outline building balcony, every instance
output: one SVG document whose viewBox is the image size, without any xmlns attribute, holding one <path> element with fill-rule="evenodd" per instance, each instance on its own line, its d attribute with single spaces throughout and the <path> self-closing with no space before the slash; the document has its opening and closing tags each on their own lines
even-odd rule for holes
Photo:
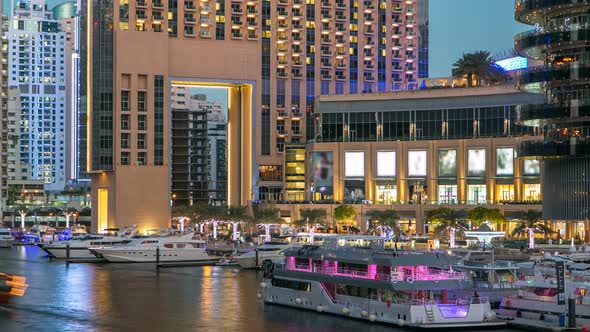
<svg viewBox="0 0 590 332">
<path fill-rule="evenodd" d="M 346 7 L 346 3 L 342 1 L 336 1 L 336 8 L 338 8 L 345 9 Z"/>
<path fill-rule="evenodd" d="M 518 105 L 517 108 L 517 123 L 530 126 L 538 126 L 544 124 L 580 120 L 584 118 L 590 117 L 590 101 L 588 102 L 578 102 L 575 107 L 570 107 L 569 105 L 551 104 L 544 104 L 540 105 L 536 104 Z"/>
<path fill-rule="evenodd" d="M 287 131 L 284 129 L 276 129 L 276 131 L 278 135 L 282 135 L 283 136 L 287 134 Z"/>
<path fill-rule="evenodd" d="M 551 31 L 542 29 L 538 30 L 532 30 L 515 35 L 515 50 L 521 55 L 529 58 L 540 59 L 545 59 L 545 51 L 549 45 L 559 47 L 564 47 L 571 48 L 576 46 L 576 43 L 583 45 L 590 39 L 590 29 L 578 29 Z"/>
<path fill-rule="evenodd" d="M 543 139 L 522 141 L 518 146 L 519 156 L 523 158 L 540 157 L 569 157 L 590 155 L 590 139 L 583 137 L 566 137 L 568 138 L 553 139 L 547 138 Z"/>
<path fill-rule="evenodd" d="M 346 75 L 336 75 L 336 79 L 340 81 L 346 81 L 347 79 Z"/>
<path fill-rule="evenodd" d="M 332 79 L 332 75 L 330 74 L 322 74 L 321 77 L 323 79 L 327 79 L 325 80 Z"/>
<path fill-rule="evenodd" d="M 258 13 L 258 9 L 257 11 L 256 7 L 248 6 L 247 9 L 246 13 L 249 15 L 257 15 Z"/>
<path fill-rule="evenodd" d="M 293 129 L 292 130 L 291 132 L 292 136 L 300 136 L 302 135 L 302 131 L 298 129 L 297 130 Z"/>
<path fill-rule="evenodd" d="M 289 75 L 285 72 L 280 71 L 278 72 L 277 73 L 277 77 L 282 78 L 287 78 L 288 76 Z"/>
<path fill-rule="evenodd" d="M 330 1 L 326 1 L 322 0 L 321 3 L 321 7 L 324 8 L 330 8 L 332 7 L 332 3 Z"/>
<path fill-rule="evenodd" d="M 195 35 L 195 34 L 194 30 L 189 30 L 185 29 L 184 31 L 184 35 L 187 36 L 189 36 L 194 37 Z"/>
<path fill-rule="evenodd" d="M 370 81 L 371 82 L 375 81 L 375 77 L 373 76 L 364 76 L 364 80 L 366 81 Z"/>
<path fill-rule="evenodd" d="M 542 1 L 538 0 L 522 0 L 515 5 L 515 18 L 522 23 L 531 25 L 538 24 L 543 25 L 544 19 L 548 13 L 557 12 L 567 7 L 568 12 L 572 12 L 577 8 L 584 9 L 587 5 L 587 1 L 571 0 L 546 0 Z"/>
<path fill-rule="evenodd" d="M 284 118 L 288 117 L 288 116 L 287 112 L 283 111 L 279 111 L 278 113 L 277 111 L 277 118 Z"/>
<path fill-rule="evenodd" d="M 293 61 L 292 64 L 292 66 L 300 67 L 303 66 L 303 62 L 301 61 Z"/>
<path fill-rule="evenodd" d="M 292 118 L 294 119 L 298 119 L 302 117 L 302 113 L 299 111 L 293 111 L 292 114 Z"/>
<path fill-rule="evenodd" d="M 300 79 L 303 78 L 303 74 L 300 72 L 293 72 L 292 75 L 292 77 L 296 79 Z"/>
<path fill-rule="evenodd" d="M 288 17 L 288 12 L 285 10 L 279 10 L 278 12 L 277 10 L 277 14 L 281 19 L 281 17 L 284 18 Z"/>
<path fill-rule="evenodd" d="M 240 7 L 238 7 L 232 6 L 231 11 L 232 14 L 237 14 L 241 15 L 243 12 L 242 8 Z"/>
<path fill-rule="evenodd" d="M 322 61 L 321 63 L 321 67 L 333 68 L 332 67 L 332 63 L 326 61 Z"/>
<path fill-rule="evenodd" d="M 193 25 L 196 24 L 196 18 L 192 17 L 185 17 L 184 19 L 184 23 L 187 24 Z"/>
<path fill-rule="evenodd" d="M 577 84 L 590 79 L 590 66 L 584 65 L 580 65 L 573 63 L 567 63 L 555 66 L 547 66 L 533 67 L 520 73 L 517 77 L 517 84 L 520 89 L 529 92 L 542 93 L 546 87 L 569 85 L 570 86 Z"/>
<path fill-rule="evenodd" d="M 152 3 L 154 9 L 163 9 L 164 7 L 164 6 L 163 2 L 159 1 L 154 1 L 153 4 Z"/>
<path fill-rule="evenodd" d="M 162 21 L 164 20 L 164 16 L 160 13 L 155 14 L 153 15 L 153 19 L 158 21 Z"/>
<path fill-rule="evenodd" d="M 185 1 L 184 7 L 185 11 L 195 11 L 196 9 L 195 5 L 192 3 L 186 3 Z"/>
<path fill-rule="evenodd" d="M 232 39 L 243 39 L 243 34 L 240 32 L 234 32 L 237 30 L 233 30 L 231 36 Z"/>
<path fill-rule="evenodd" d="M 209 31 L 201 31 L 200 33 L 200 37 L 203 38 L 210 38 L 212 37 Z"/>
<path fill-rule="evenodd" d="M 136 3 L 136 7 L 139 8 L 147 8 L 147 2 L 145 1 L 137 1 Z"/>
</svg>

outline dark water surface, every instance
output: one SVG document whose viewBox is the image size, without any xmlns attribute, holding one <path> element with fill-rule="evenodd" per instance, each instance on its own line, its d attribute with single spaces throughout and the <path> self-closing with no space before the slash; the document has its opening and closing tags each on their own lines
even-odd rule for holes
<svg viewBox="0 0 590 332">
<path fill-rule="evenodd" d="M 0 306 L 0 332 L 25 331 L 266 331 L 324 331 L 328 332 L 357 331 L 367 332 L 386 331 L 396 332 L 401 330 L 383 325 L 276 306 L 265 305 L 256 297 L 260 281 L 257 272 L 240 270 L 233 267 L 194 267 L 164 268 L 157 272 L 153 264 L 105 264 L 75 263 L 68 266 L 62 261 L 50 261 L 38 247 L 27 246 L 0 250 L 0 272 L 26 276 L 29 287 L 24 297 L 16 299 L 6 306 Z"/>
</svg>

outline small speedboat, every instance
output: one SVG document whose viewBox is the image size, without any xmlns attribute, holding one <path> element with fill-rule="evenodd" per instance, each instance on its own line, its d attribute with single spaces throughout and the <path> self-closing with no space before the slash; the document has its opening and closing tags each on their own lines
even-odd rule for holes
<svg viewBox="0 0 590 332">
<path fill-rule="evenodd" d="M 14 238 L 11 233 L 10 229 L 0 229 L 0 248 L 9 248 L 11 247 L 13 242 L 14 242 Z"/>
<path fill-rule="evenodd" d="M 234 266 L 239 265 L 235 259 L 234 260 L 233 254 L 225 254 L 227 255 L 223 255 L 219 262 L 215 264 L 218 266 Z"/>
</svg>

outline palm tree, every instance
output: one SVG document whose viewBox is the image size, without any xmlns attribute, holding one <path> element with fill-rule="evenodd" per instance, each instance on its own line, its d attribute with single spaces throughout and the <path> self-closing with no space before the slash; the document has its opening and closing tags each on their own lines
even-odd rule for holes
<svg viewBox="0 0 590 332">
<path fill-rule="evenodd" d="M 476 85 L 480 86 L 482 81 L 488 84 L 504 80 L 507 76 L 503 68 L 497 65 L 488 51 L 476 51 L 471 53 L 464 53 L 462 57 L 457 60 L 453 65 L 452 73 L 453 77 L 461 78 L 465 77 L 467 80 L 468 86 L 472 86 L 473 79 L 476 78 Z"/>
<path fill-rule="evenodd" d="M 528 234 L 529 246 L 528 244 L 529 249 L 534 249 L 534 233 L 540 233 L 544 234 L 551 233 L 550 228 L 545 225 L 542 221 L 540 221 L 542 215 L 541 211 L 532 210 L 528 210 L 522 213 L 521 221 L 514 229 L 511 234 L 511 236 L 520 235 L 526 232 Z"/>
<path fill-rule="evenodd" d="M 466 230 L 468 226 L 465 221 L 461 218 L 461 214 L 458 212 L 446 207 L 441 207 L 427 212 L 426 220 L 429 223 L 435 224 L 434 232 L 438 234 L 442 234 L 448 230 L 450 239 L 449 244 L 450 248 L 455 248 L 455 232 L 460 231 Z"/>
<path fill-rule="evenodd" d="M 383 211 L 375 210 L 368 212 L 368 216 L 371 223 L 376 223 L 377 227 L 373 226 L 373 227 L 381 229 L 383 233 L 386 237 L 389 237 L 391 233 L 400 233 L 399 221 L 400 217 L 397 211 L 392 209 L 388 209 Z"/>
<path fill-rule="evenodd" d="M 232 240 L 236 241 L 238 239 L 237 230 L 238 225 L 249 218 L 247 214 L 247 206 L 236 205 L 238 206 L 229 206 L 227 209 L 227 218 L 228 222 L 232 224 Z"/>
<path fill-rule="evenodd" d="M 314 232 L 317 227 L 326 225 L 326 211 L 323 209 L 300 208 L 300 219 L 294 221 L 294 224 L 299 227 L 306 227 L 310 235 L 310 243 L 313 244 Z"/>
<path fill-rule="evenodd" d="M 262 224 L 265 229 L 265 241 L 271 241 L 270 234 L 270 226 L 273 224 L 281 223 L 284 221 L 279 216 L 279 209 L 275 208 L 258 206 L 254 211 L 254 222 L 257 224 Z"/>
</svg>

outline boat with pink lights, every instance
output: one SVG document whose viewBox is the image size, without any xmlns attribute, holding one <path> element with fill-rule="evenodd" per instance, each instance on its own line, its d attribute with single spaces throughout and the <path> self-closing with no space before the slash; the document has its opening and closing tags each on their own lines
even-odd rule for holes
<svg viewBox="0 0 590 332">
<path fill-rule="evenodd" d="M 327 238 L 321 246 L 313 245 L 284 249 L 285 262 L 281 264 L 274 264 L 270 261 L 263 262 L 263 274 L 262 291 L 259 295 L 265 302 L 371 321 L 418 328 L 474 328 L 502 326 L 506 323 L 497 320 L 487 298 L 477 294 L 464 298 L 449 298 L 449 290 L 469 288 L 471 284 L 466 274 L 452 269 L 458 258 L 442 253 L 387 250 L 384 246 L 384 238 L 371 236 L 336 236 Z"/>
</svg>

